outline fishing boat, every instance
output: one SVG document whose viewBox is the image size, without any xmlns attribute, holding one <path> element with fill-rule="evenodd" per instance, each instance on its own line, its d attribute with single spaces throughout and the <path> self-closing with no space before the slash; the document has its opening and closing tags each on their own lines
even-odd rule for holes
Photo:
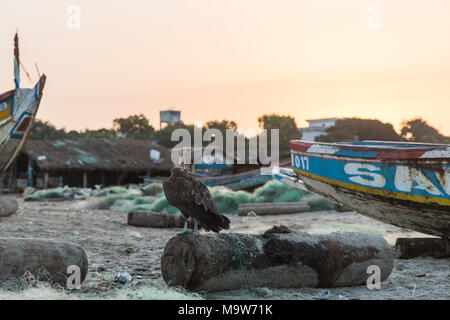
<svg viewBox="0 0 450 320">
<path fill-rule="evenodd" d="M 313 192 L 326 198 L 341 206 L 354 210 L 364 215 L 401 227 L 432 235 L 450 239 L 450 145 L 413 143 L 366 141 L 351 143 L 323 143 L 294 140 L 289 143 L 292 168 L 279 168 L 274 171 L 274 178 L 295 187 Z"/>
<path fill-rule="evenodd" d="M 260 169 L 252 170 L 236 174 L 223 175 L 219 176 L 200 176 L 194 173 L 190 172 L 191 175 L 196 178 L 207 186 L 210 187 L 222 186 L 234 191 L 239 190 L 244 190 L 253 189 L 264 184 L 266 182 L 274 179 L 271 169 Z M 144 181 L 144 186 L 152 183 L 163 183 L 168 177 L 160 177 L 158 178 L 146 178 Z"/>
<path fill-rule="evenodd" d="M 20 88 L 20 69 L 21 63 L 19 57 L 18 35 L 16 34 L 14 40 L 14 77 L 15 89 L 6 92 L 0 95 L 0 175 L 7 169 L 17 156 L 24 146 L 31 129 L 32 124 L 35 118 L 42 96 L 43 89 L 46 81 L 46 76 L 42 75 L 34 88 Z"/>
</svg>

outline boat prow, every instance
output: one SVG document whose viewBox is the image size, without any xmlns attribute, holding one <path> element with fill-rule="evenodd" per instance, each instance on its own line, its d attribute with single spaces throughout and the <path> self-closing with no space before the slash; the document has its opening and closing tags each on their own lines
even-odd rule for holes
<svg viewBox="0 0 450 320">
<path fill-rule="evenodd" d="M 443 144 L 430 144 L 366 141 L 355 143 L 322 143 L 293 140 L 290 144 L 292 168 L 298 179 L 286 173 L 278 172 L 274 176 L 283 182 L 303 184 L 308 190 L 318 194 L 340 205 L 354 210 L 360 213 L 391 224 L 424 233 L 450 239 L 450 146 Z"/>
<path fill-rule="evenodd" d="M 15 69 L 15 80 L 16 88 L 0 95 L 0 173 L 4 172 L 14 160 L 25 145 L 37 112 L 42 96 L 44 85 L 45 87 L 46 76 L 42 75 L 39 80 L 33 88 L 20 88 L 19 56 L 18 47 L 18 39 L 16 34 L 15 41 L 14 59 Z"/>
</svg>

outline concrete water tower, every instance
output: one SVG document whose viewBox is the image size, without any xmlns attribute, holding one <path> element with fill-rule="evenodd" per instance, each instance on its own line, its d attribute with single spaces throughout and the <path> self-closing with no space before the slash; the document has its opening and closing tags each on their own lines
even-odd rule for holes
<svg viewBox="0 0 450 320">
<path fill-rule="evenodd" d="M 168 123 L 166 124 L 176 123 L 180 122 L 180 117 L 181 111 L 175 110 L 162 110 L 164 111 L 160 111 L 160 130 L 162 126 L 162 123 Z"/>
</svg>

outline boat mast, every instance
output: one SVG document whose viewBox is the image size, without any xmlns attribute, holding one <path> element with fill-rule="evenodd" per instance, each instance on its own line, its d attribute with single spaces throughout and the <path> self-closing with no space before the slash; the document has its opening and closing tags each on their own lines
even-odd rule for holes
<svg viewBox="0 0 450 320">
<path fill-rule="evenodd" d="M 14 75 L 15 79 L 14 80 L 16 88 L 17 89 L 19 88 L 20 82 L 20 67 L 19 69 L 20 64 L 19 55 L 18 36 L 17 31 L 14 38 Z"/>
</svg>

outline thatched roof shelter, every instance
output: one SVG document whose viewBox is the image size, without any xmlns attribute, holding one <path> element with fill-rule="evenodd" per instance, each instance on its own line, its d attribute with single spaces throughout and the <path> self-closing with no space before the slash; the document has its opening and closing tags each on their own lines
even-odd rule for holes
<svg viewBox="0 0 450 320">
<path fill-rule="evenodd" d="M 87 138 L 82 139 L 42 140 L 29 140 L 23 151 L 27 155 L 34 160 L 39 169 L 43 171 L 61 171 L 74 170 L 91 171 L 96 170 L 130 172 L 155 171 L 168 171 L 172 167 L 171 154 L 169 149 L 145 140 L 134 140 L 122 139 L 114 140 L 99 138 Z"/>
</svg>

